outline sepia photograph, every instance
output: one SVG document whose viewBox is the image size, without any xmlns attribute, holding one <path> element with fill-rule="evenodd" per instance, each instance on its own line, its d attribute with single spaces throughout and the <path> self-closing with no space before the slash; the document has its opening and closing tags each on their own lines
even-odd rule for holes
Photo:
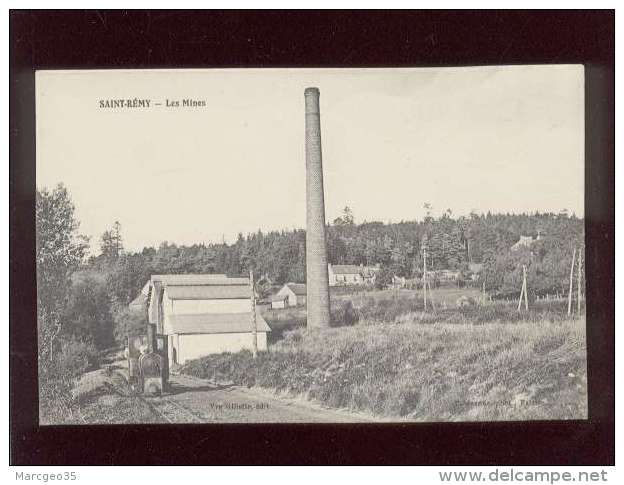
<svg viewBox="0 0 624 485">
<path fill-rule="evenodd" d="M 588 418 L 585 274 L 585 69 L 581 64 L 410 68 L 331 68 L 40 70 L 36 72 L 36 236 L 39 419 L 40 425 L 256 423 L 370 423 L 583 420 Z"/>
</svg>

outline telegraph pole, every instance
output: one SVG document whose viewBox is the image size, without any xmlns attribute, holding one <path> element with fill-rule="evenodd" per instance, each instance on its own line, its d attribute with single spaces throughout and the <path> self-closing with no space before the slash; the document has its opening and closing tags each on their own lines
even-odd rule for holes
<svg viewBox="0 0 624 485">
<path fill-rule="evenodd" d="M 526 265 L 523 265 L 523 279 L 522 283 L 521 292 L 519 298 L 517 310 L 519 312 L 521 309 L 522 302 L 524 297 L 525 306 L 525 310 L 529 311 L 528 310 L 527 284 L 526 273 Z"/>
<path fill-rule="evenodd" d="M 580 316 L 581 310 L 581 298 L 582 294 L 581 290 L 582 272 L 582 253 L 580 247 L 579 249 L 578 265 L 577 272 L 577 312 Z"/>
<path fill-rule="evenodd" d="M 523 278 L 524 294 L 525 310 L 528 311 L 528 298 L 527 277 L 527 270 L 526 265 L 523 265 Z"/>
<path fill-rule="evenodd" d="M 572 302 L 573 280 L 574 268 L 576 256 L 576 248 L 574 248 L 573 256 L 572 261 L 570 272 L 569 283 L 568 307 L 568 316 L 571 316 Z"/>
<path fill-rule="evenodd" d="M 424 248 L 423 251 L 423 289 L 424 307 L 424 311 L 427 311 L 427 281 L 426 274 L 427 276 L 426 254 L 426 248 Z"/>
<path fill-rule="evenodd" d="M 257 356 L 257 330 L 256 309 L 255 288 L 253 270 L 250 270 L 250 276 L 251 298 L 252 330 L 252 353 L 254 360 Z"/>
</svg>

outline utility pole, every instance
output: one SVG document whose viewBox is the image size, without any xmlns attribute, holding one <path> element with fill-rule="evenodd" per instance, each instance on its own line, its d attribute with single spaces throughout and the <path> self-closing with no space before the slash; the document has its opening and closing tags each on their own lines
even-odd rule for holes
<svg viewBox="0 0 624 485">
<path fill-rule="evenodd" d="M 524 277 L 523 280 L 521 288 L 521 292 L 519 298 L 517 309 L 517 310 L 519 313 L 521 309 L 521 305 L 524 291 Z"/>
<path fill-rule="evenodd" d="M 573 277 L 576 255 L 576 248 L 574 248 L 573 256 L 572 261 L 570 272 L 569 283 L 568 307 L 568 316 L 572 315 L 571 314 L 572 304 Z"/>
<path fill-rule="evenodd" d="M 582 253 L 580 247 L 579 249 L 578 265 L 577 272 L 577 312 L 580 316 L 581 310 L 581 298 L 582 294 L 581 290 L 582 272 Z"/>
<path fill-rule="evenodd" d="M 435 302 L 435 301 L 432 295 L 433 295 L 433 293 L 431 285 L 431 282 L 428 278 L 427 282 L 428 290 L 428 297 L 430 304 L 431 302 L 431 307 L 434 312 L 436 311 Z"/>
<path fill-rule="evenodd" d="M 484 305 L 486 304 L 487 298 L 485 287 L 485 280 L 482 284 L 482 304 Z"/>
<path fill-rule="evenodd" d="M 523 280 L 518 304 L 517 311 L 520 311 L 523 299 L 524 297 L 525 309 L 527 312 L 528 310 L 528 305 L 527 284 L 527 280 L 526 265 L 523 265 Z"/>
<path fill-rule="evenodd" d="M 427 281 L 426 274 L 427 276 L 426 254 L 426 248 L 424 248 L 423 251 L 423 287 L 424 309 L 425 313 L 427 310 Z"/>
<path fill-rule="evenodd" d="M 255 288 L 253 270 L 250 270 L 250 276 L 251 298 L 252 330 L 252 353 L 254 360 L 257 356 L 257 328 L 256 311 L 256 307 Z"/>
<path fill-rule="evenodd" d="M 523 265 L 523 276 L 524 292 L 525 310 L 528 311 L 528 298 L 527 277 L 527 270 L 526 265 Z"/>
</svg>

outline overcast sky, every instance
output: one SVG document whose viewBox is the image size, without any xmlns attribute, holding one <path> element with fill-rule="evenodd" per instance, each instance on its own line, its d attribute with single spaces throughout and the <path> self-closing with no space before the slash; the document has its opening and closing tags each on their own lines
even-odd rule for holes
<svg viewBox="0 0 624 485">
<path fill-rule="evenodd" d="M 416 69 L 313 69 L 137 71 L 51 71 L 37 72 L 37 187 L 50 187 L 62 181 L 71 192 L 83 233 L 91 237 L 96 254 L 100 234 L 119 219 L 126 249 L 136 250 L 168 241 L 184 244 L 233 241 L 239 231 L 305 228 L 304 88 L 316 85 L 321 91 L 321 120 L 327 220 L 332 221 L 346 204 L 352 208 L 357 222 L 368 220 L 394 221 L 422 219 L 424 202 L 432 204 L 436 215 L 449 208 L 457 215 L 479 212 L 561 211 L 564 207 L 582 217 L 584 185 L 584 83 L 582 66 L 513 66 L 495 67 Z M 100 99 L 151 99 L 151 108 L 99 108 Z M 205 108 L 165 108 L 166 100 L 205 99 Z"/>
</svg>

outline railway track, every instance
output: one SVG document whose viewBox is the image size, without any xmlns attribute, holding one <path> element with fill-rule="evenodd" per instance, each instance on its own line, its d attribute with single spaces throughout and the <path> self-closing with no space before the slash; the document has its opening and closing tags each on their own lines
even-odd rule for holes
<svg viewBox="0 0 624 485">
<path fill-rule="evenodd" d="M 136 407 L 136 415 L 140 416 L 140 423 L 191 424 L 218 423 L 301 422 L 367 422 L 376 420 L 366 416 L 343 414 L 333 411 L 305 405 L 294 401 L 277 399 L 272 394 L 259 391 L 226 387 L 222 387 L 210 382 L 187 376 L 176 376 L 172 378 L 173 390 L 178 393 L 152 397 L 136 393 L 129 385 L 123 368 L 111 369 L 117 378 L 112 380 L 115 394 L 128 400 L 127 404 Z"/>
<path fill-rule="evenodd" d="M 146 398 L 142 396 L 137 396 L 140 400 L 146 404 L 154 413 L 165 421 L 172 424 L 177 423 L 204 423 L 205 421 L 198 415 L 184 406 L 166 396 L 155 397 L 151 398 Z"/>
<path fill-rule="evenodd" d="M 121 389 L 116 386 L 116 391 L 119 395 L 135 397 L 145 404 L 154 414 L 165 422 L 172 424 L 181 423 L 205 423 L 206 421 L 200 416 L 174 400 L 167 396 L 162 396 L 146 398 L 142 395 L 129 392 L 129 389 Z M 123 372 L 117 371 L 116 372 L 128 385 L 127 379 Z"/>
</svg>

